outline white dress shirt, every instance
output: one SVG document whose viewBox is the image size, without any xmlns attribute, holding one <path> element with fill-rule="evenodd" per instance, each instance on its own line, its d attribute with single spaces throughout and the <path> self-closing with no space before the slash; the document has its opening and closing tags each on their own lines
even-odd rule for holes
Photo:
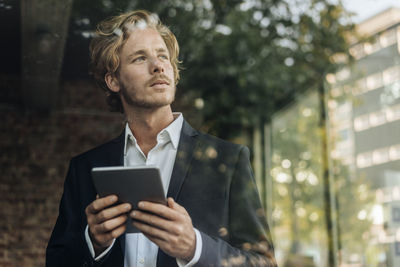
<svg viewBox="0 0 400 267">
<path fill-rule="evenodd" d="M 179 142 L 183 121 L 183 117 L 181 113 L 174 113 L 174 121 L 164 129 L 159 132 L 157 136 L 157 144 L 149 152 L 147 156 L 143 153 L 129 127 L 128 123 L 126 124 L 124 154 L 124 166 L 151 165 L 155 165 L 160 169 L 161 177 L 165 194 L 167 194 Z M 157 259 L 158 246 L 145 237 L 142 233 L 127 233 L 125 240 L 125 250 L 124 267 L 131 267 L 136 266 L 143 267 L 155 267 Z M 177 259 L 178 266 L 182 266 L 189 267 L 197 263 L 200 257 L 202 248 L 202 241 L 200 233 L 195 228 L 196 238 L 196 248 L 194 258 L 189 262 L 185 262 L 181 260 Z M 93 246 L 90 239 L 88 231 L 88 227 L 86 227 L 85 236 L 89 249 L 93 257 L 95 256 Z M 105 256 L 112 247 L 115 241 L 115 238 L 112 244 L 94 260 L 98 260 Z"/>
</svg>

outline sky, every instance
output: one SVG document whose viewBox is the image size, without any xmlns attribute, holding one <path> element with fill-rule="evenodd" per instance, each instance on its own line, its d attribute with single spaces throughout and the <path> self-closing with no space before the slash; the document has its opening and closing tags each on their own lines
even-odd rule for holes
<svg viewBox="0 0 400 267">
<path fill-rule="evenodd" d="M 396 7 L 400 8 L 400 0 L 342 0 L 343 3 L 346 9 L 357 14 L 353 17 L 353 23 L 357 23 L 361 22 L 378 13 L 390 7 Z"/>
</svg>

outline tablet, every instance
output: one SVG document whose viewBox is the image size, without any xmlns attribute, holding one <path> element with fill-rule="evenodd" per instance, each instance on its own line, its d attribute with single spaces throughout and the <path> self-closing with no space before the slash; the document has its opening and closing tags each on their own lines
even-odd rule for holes
<svg viewBox="0 0 400 267">
<path fill-rule="evenodd" d="M 114 194 L 118 196 L 118 203 L 130 203 L 135 210 L 139 201 L 150 201 L 167 205 L 159 169 L 152 165 L 144 165 L 146 166 L 126 167 L 119 166 L 117 167 L 97 167 L 92 169 L 92 177 L 96 190 L 100 197 L 104 197 L 108 195 Z M 139 231 L 132 225 L 132 221 L 130 217 L 128 217 L 126 233 L 138 233 Z"/>
</svg>

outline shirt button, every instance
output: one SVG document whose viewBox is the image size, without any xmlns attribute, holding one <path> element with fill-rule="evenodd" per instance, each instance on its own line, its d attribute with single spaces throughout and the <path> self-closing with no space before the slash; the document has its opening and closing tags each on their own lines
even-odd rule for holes
<svg viewBox="0 0 400 267">
<path fill-rule="evenodd" d="M 143 263 L 145 262 L 143 258 L 139 259 L 139 263 L 141 264 L 145 264 Z"/>
</svg>

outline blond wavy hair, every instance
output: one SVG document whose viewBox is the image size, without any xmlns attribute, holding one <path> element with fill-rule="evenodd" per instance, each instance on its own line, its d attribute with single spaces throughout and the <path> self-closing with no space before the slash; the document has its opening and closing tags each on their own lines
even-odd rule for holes
<svg viewBox="0 0 400 267">
<path fill-rule="evenodd" d="M 107 102 L 111 111 L 115 111 L 124 112 L 119 93 L 115 93 L 109 89 L 105 81 L 105 76 L 108 72 L 113 75 L 118 75 L 120 64 L 120 53 L 129 36 L 133 27 L 144 28 L 148 27 L 157 30 L 160 35 L 163 39 L 166 45 L 170 55 L 170 61 L 172 65 L 174 73 L 175 84 L 177 84 L 180 77 L 179 72 L 180 62 L 178 58 L 179 54 L 179 46 L 175 36 L 168 27 L 161 23 L 157 15 L 151 13 L 145 10 L 138 10 L 126 13 L 104 20 L 97 25 L 95 36 L 91 41 L 90 46 L 91 68 L 91 72 L 97 84 L 106 92 L 107 98 Z"/>
</svg>

